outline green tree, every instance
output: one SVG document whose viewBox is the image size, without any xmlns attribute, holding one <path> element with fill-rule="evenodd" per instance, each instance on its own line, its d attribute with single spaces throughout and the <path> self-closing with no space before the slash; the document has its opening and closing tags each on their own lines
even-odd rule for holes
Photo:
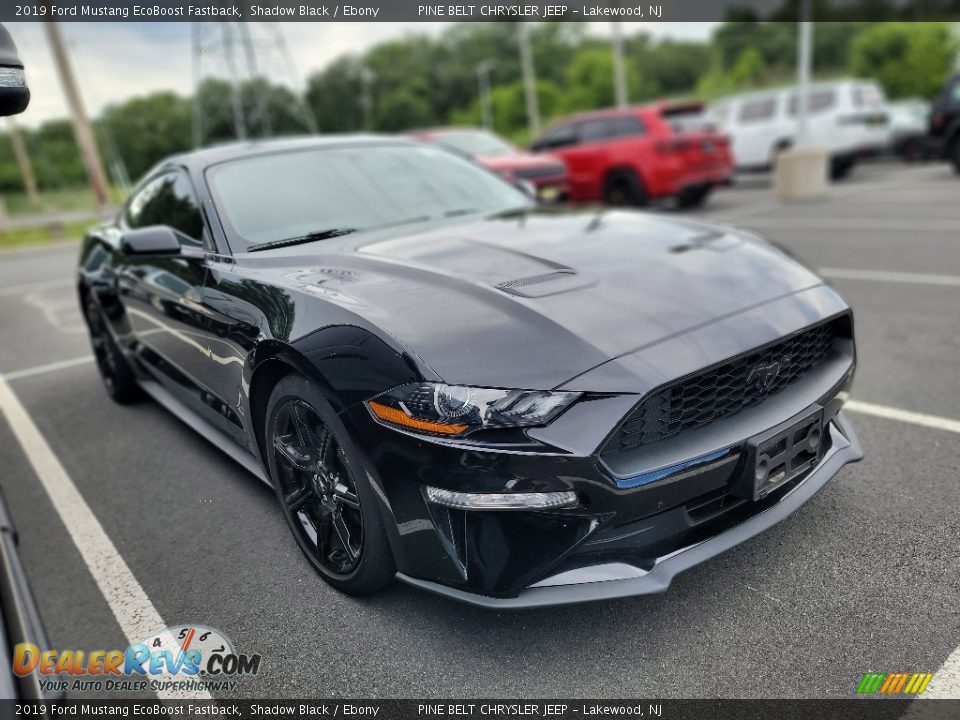
<svg viewBox="0 0 960 720">
<path fill-rule="evenodd" d="M 586 110 L 612 106 L 615 102 L 615 94 L 613 74 L 613 58 L 609 46 L 595 46 L 582 49 L 576 53 L 566 70 L 564 78 L 565 95 L 564 108 L 569 111 Z M 628 98 L 632 101 L 638 100 L 642 92 L 640 78 L 640 70 L 635 62 L 625 63 L 625 72 Z"/>
<path fill-rule="evenodd" d="M 322 70 L 310 76 L 307 83 L 306 99 L 316 118 L 320 131 L 324 133 L 349 131 L 362 129 L 363 115 L 360 102 L 361 60 L 357 56 L 348 55 L 339 58 Z"/>
<path fill-rule="evenodd" d="M 396 132 L 435 124 L 435 116 L 426 100 L 409 89 L 405 88 L 400 88 L 386 95 L 378 104 L 376 115 L 376 126 L 378 130 L 389 132 Z"/>
<path fill-rule="evenodd" d="M 850 49 L 850 67 L 857 76 L 876 78 L 881 84 L 890 99 L 909 97 L 934 97 L 952 68 L 957 46 L 948 23 L 905 23 L 896 22 L 877 25 L 866 30 L 853 39 Z"/>
<path fill-rule="evenodd" d="M 491 101 L 493 112 L 493 130 L 509 138 L 518 144 L 523 145 L 529 140 L 528 121 L 526 110 L 525 87 L 520 79 L 508 85 L 500 85 L 491 91 Z M 539 108 L 542 118 L 547 121 L 551 118 L 566 111 L 563 93 L 558 86 L 549 81 L 539 80 L 536 87 Z M 454 125 L 477 126 L 481 123 L 481 113 L 479 100 L 475 99 L 467 108 L 451 113 L 450 123 Z"/>
<path fill-rule="evenodd" d="M 157 162 L 168 155 L 190 149 L 192 145 L 192 102 L 171 92 L 158 92 L 106 107 L 97 123 L 100 127 L 108 129 L 118 152 L 122 158 L 132 180 L 138 178 Z"/>
</svg>

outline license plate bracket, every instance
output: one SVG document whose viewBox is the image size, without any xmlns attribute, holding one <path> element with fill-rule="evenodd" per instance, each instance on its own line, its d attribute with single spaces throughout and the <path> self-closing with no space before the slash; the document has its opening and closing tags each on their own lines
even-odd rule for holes
<svg viewBox="0 0 960 720">
<path fill-rule="evenodd" d="M 771 430 L 750 439 L 747 443 L 748 457 L 747 464 L 753 500 L 760 500 L 816 465 L 821 460 L 824 443 L 823 409 L 818 405 L 808 411 L 798 420 L 794 418 Z"/>
</svg>

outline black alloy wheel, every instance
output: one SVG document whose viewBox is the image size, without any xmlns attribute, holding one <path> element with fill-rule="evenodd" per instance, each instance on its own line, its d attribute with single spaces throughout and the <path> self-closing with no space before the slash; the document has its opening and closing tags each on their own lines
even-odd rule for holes
<svg viewBox="0 0 960 720">
<path fill-rule="evenodd" d="M 350 459 L 351 451 L 340 441 L 345 431 L 331 427 L 332 411 L 315 387 L 299 376 L 288 376 L 279 383 L 272 396 L 269 407 L 266 443 L 270 474 L 282 511 L 298 545 L 309 561 L 331 585 L 347 593 L 361 595 L 376 591 L 391 581 L 395 572 L 388 542 L 377 513 L 373 493 L 355 471 Z"/>
<path fill-rule="evenodd" d="M 86 300 L 84 310 L 96 364 L 108 395 L 116 402 L 126 404 L 136 401 L 142 394 L 133 373 L 111 335 L 99 305 L 91 294 Z"/>
<path fill-rule="evenodd" d="M 603 191 L 603 201 L 606 205 L 616 207 L 642 207 L 648 205 L 649 199 L 641 181 L 634 172 L 613 172 L 605 181 Z"/>
</svg>

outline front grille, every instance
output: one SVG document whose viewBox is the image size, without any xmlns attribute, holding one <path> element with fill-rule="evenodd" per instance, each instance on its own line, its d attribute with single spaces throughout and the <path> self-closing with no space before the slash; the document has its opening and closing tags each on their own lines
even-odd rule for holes
<svg viewBox="0 0 960 720">
<path fill-rule="evenodd" d="M 839 320 L 818 325 L 726 361 L 654 390 L 635 407 L 604 447 L 604 453 L 615 453 L 666 439 L 703 426 L 758 404 L 797 380 L 826 359 L 834 339 L 839 333 L 839 323 L 845 321 Z"/>
<path fill-rule="evenodd" d="M 531 180 L 539 178 L 558 176 L 563 176 L 567 173 L 565 166 L 558 165 L 554 166 L 538 166 L 527 168 L 518 169 L 513 172 L 514 176 L 519 179 L 526 179 Z"/>
</svg>

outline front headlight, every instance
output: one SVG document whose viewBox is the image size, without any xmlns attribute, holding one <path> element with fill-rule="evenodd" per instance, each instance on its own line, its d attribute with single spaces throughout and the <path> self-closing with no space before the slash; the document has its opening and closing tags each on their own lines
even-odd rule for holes
<svg viewBox="0 0 960 720">
<path fill-rule="evenodd" d="M 513 428 L 546 425 L 578 398 L 581 393 L 532 390 L 511 390 L 455 386 L 437 383 L 413 383 L 396 388 L 368 401 L 367 406 L 373 416 L 385 424 L 415 431 L 446 436 L 463 436 L 474 430 L 492 428 Z"/>
</svg>

